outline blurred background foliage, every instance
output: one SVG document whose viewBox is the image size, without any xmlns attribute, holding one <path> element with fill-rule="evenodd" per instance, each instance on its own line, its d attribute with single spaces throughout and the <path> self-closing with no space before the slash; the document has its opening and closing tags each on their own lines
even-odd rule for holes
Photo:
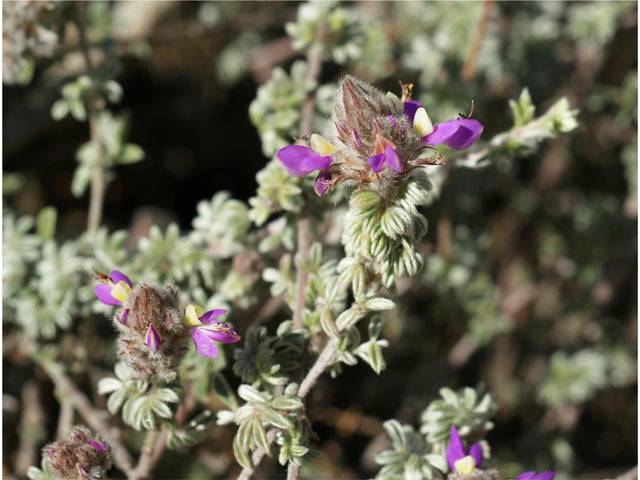
<svg viewBox="0 0 640 480">
<path fill-rule="evenodd" d="M 251 222 L 261 226 L 275 209 L 296 213 L 299 181 L 265 165 L 275 150 L 297 135 L 300 110 L 308 86 L 302 56 L 321 18 L 332 47 L 327 50 L 316 105 L 315 130 L 321 131 L 333 99 L 335 81 L 350 72 L 394 92 L 398 80 L 415 83 L 415 95 L 428 106 L 433 121 L 449 119 L 474 101 L 475 116 L 485 124 L 484 140 L 543 113 L 563 95 L 580 111 L 578 129 L 536 148 L 518 145 L 518 155 L 499 153 L 482 169 L 448 168 L 439 197 L 425 210 L 431 229 L 418 248 L 426 259 L 422 275 L 400 283 L 398 305 L 384 325 L 386 370 L 378 377 L 363 363 L 321 382 L 308 413 L 321 440 L 318 456 L 305 471 L 317 478 L 362 478 L 376 475 L 375 455 L 389 446 L 385 430 L 438 435 L 437 409 L 466 418 L 438 394 L 441 387 L 484 386 L 497 405 L 488 436 L 494 462 L 503 473 L 552 466 L 565 478 L 602 478 L 615 475 L 636 463 L 637 407 L 637 5 L 633 2 L 375 2 L 355 2 L 337 6 L 332 2 L 114 2 L 85 3 L 87 24 L 80 27 L 73 21 L 77 5 L 61 2 L 4 2 L 3 253 L 4 374 L 3 389 L 4 472 L 20 476 L 36 461 L 37 447 L 53 436 L 62 413 L 43 373 L 26 361 L 17 324 L 33 338 L 55 339 L 58 354 L 85 389 L 113 369 L 112 330 L 95 301 L 87 272 L 126 264 L 132 277 L 175 282 L 202 305 L 231 305 L 241 334 L 265 311 L 259 308 L 269 292 L 286 293 L 291 257 L 262 271 L 259 258 L 240 254 L 249 242 L 262 252 L 291 247 L 293 235 L 287 224 L 273 225 L 266 239 L 250 232 Z M 157 471 L 167 478 L 222 477 L 236 472 L 231 451 L 232 429 L 210 428 L 192 458 L 168 453 Z M 98 117 L 107 185 L 103 226 L 94 237 L 84 233 L 92 157 L 86 108 L 97 91 L 105 102 Z M 83 42 L 101 70 L 86 78 L 81 51 Z M 199 391 L 212 410 L 223 409 L 223 403 L 204 386 Z M 248 378 L 265 374 L 242 367 L 243 350 L 237 350 L 235 368 Z M 288 317 L 276 308 L 262 320 L 270 327 Z M 94 402 L 106 407 L 106 399 L 95 395 Z M 208 374 L 212 375 L 225 364 L 224 358 Z"/>
</svg>

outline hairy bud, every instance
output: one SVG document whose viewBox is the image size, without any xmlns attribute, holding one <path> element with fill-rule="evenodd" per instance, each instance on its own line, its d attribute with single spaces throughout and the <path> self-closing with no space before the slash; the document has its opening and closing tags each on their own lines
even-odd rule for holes
<svg viewBox="0 0 640 480">
<path fill-rule="evenodd" d="M 106 473 L 112 465 L 111 447 L 99 437 L 95 436 L 88 428 L 76 425 L 66 437 L 44 447 L 43 454 L 56 478 L 63 479 L 94 480 L 106 479 Z"/>
<path fill-rule="evenodd" d="M 176 369 L 187 349 L 188 330 L 183 323 L 180 311 L 180 296 L 178 290 L 170 286 L 163 287 L 143 283 L 135 286 L 127 300 L 123 305 L 123 310 L 117 313 L 114 322 L 121 332 L 119 342 L 119 357 L 137 372 L 140 378 L 154 377 L 161 381 L 167 382 L 176 378 Z M 126 323 L 121 320 L 126 316 Z"/>
</svg>

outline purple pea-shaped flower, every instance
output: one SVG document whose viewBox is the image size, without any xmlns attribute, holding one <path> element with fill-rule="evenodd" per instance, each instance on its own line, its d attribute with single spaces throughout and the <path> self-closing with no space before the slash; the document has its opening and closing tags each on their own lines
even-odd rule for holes
<svg viewBox="0 0 640 480">
<path fill-rule="evenodd" d="M 465 449 L 461 438 L 456 427 L 451 426 L 450 441 L 446 450 L 446 458 L 452 472 L 456 472 L 463 475 L 467 475 L 473 472 L 475 469 L 480 467 L 483 461 L 483 451 L 481 446 L 478 442 L 471 445 L 468 452 Z"/>
<path fill-rule="evenodd" d="M 103 303 L 107 305 L 122 305 L 128 298 L 133 287 L 132 281 L 123 273 L 118 270 L 113 270 L 109 276 L 98 272 L 98 275 L 99 284 L 95 286 L 94 290 L 97 298 Z"/>
<path fill-rule="evenodd" d="M 466 149 L 478 140 L 484 128 L 481 122 L 475 119 L 462 116 L 439 124 L 432 125 L 424 107 L 417 100 L 408 100 L 403 103 L 405 115 L 412 123 L 415 132 L 422 137 L 422 141 L 426 144 L 434 146 L 435 145 L 444 144 L 453 149 L 460 150 Z"/>
<path fill-rule="evenodd" d="M 314 184 L 314 189 L 317 195 L 322 196 L 327 192 L 330 187 L 332 177 L 329 169 L 333 161 L 332 155 L 337 152 L 337 147 L 320 135 L 314 134 L 310 138 L 312 148 L 299 145 L 286 146 L 278 150 L 276 156 L 289 174 L 299 177 L 303 177 L 315 171 L 319 171 Z"/>
<path fill-rule="evenodd" d="M 188 305 L 185 311 L 185 324 L 191 327 L 191 336 L 194 342 L 196 348 L 196 352 L 202 356 L 213 358 L 217 357 L 218 353 L 216 342 L 223 343 L 237 343 L 241 338 L 237 333 L 230 325 L 225 322 L 218 321 L 217 318 L 225 314 L 227 311 L 223 309 L 216 309 L 205 312 L 201 307 L 194 305 Z"/>
</svg>

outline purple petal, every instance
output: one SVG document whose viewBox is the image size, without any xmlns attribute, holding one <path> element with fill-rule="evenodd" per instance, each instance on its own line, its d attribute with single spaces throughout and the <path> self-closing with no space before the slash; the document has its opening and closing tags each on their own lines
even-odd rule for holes
<svg viewBox="0 0 640 480">
<path fill-rule="evenodd" d="M 469 454 L 474 460 L 476 467 L 478 468 L 482 465 L 483 459 L 483 451 L 481 445 L 478 443 L 474 443 L 470 448 Z"/>
<path fill-rule="evenodd" d="M 331 173 L 327 170 L 322 170 L 318 175 L 314 183 L 314 190 L 318 196 L 322 197 L 326 194 L 330 187 L 332 181 L 332 177 Z"/>
<path fill-rule="evenodd" d="M 402 172 L 404 167 L 395 149 L 388 145 L 387 145 L 385 149 L 385 153 L 386 161 L 387 165 L 393 170 L 398 173 Z"/>
<path fill-rule="evenodd" d="M 521 473 L 517 476 L 516 476 L 514 480 L 532 480 L 536 475 L 537 474 L 533 471 L 528 471 Z"/>
<path fill-rule="evenodd" d="M 103 303 L 107 305 L 121 305 L 122 303 L 121 301 L 115 298 L 111 295 L 111 291 L 114 285 L 101 283 L 101 284 L 96 285 L 94 290 L 97 298 Z"/>
<path fill-rule="evenodd" d="M 218 350 L 215 344 L 214 340 L 204 333 L 202 329 L 196 327 L 192 328 L 191 335 L 195 345 L 196 351 L 199 355 L 211 358 L 215 358 L 218 354 Z"/>
<path fill-rule="evenodd" d="M 234 329 L 230 325 L 225 322 L 214 323 L 195 327 L 193 328 L 199 330 L 203 334 L 216 341 L 223 343 L 235 343 L 239 341 L 240 337 Z"/>
<path fill-rule="evenodd" d="M 423 142 L 432 145 L 436 145 L 444 143 L 451 137 L 457 133 L 458 127 L 457 118 L 443 123 L 435 124 L 433 132 L 422 139 Z"/>
<path fill-rule="evenodd" d="M 399 128 L 399 124 L 397 120 L 394 116 L 390 115 L 386 117 L 388 118 L 387 119 L 395 128 Z"/>
<path fill-rule="evenodd" d="M 297 145 L 282 147 L 275 155 L 280 161 L 284 167 L 291 175 L 301 177 L 307 175 L 313 171 L 326 169 L 331 165 L 332 159 L 330 156 L 322 156 L 308 147 Z"/>
<path fill-rule="evenodd" d="M 160 336 L 153 324 L 150 324 L 145 337 L 145 342 L 150 351 L 155 352 L 157 351 L 160 345 Z"/>
<path fill-rule="evenodd" d="M 553 470 L 548 470 L 539 473 L 532 479 L 535 480 L 553 480 L 555 477 L 556 472 Z"/>
<path fill-rule="evenodd" d="M 131 280 L 124 274 L 121 272 L 117 270 L 113 270 L 111 273 L 110 277 L 114 284 L 116 284 L 121 281 L 123 281 L 131 288 L 133 288 L 133 284 Z"/>
<path fill-rule="evenodd" d="M 129 309 L 125 309 L 120 313 L 122 314 L 118 315 L 117 320 L 124 325 L 127 326 L 128 324 Z"/>
<path fill-rule="evenodd" d="M 93 447 L 98 451 L 103 454 L 107 454 L 109 450 L 107 445 L 103 443 L 93 439 L 89 439 L 87 443 Z"/>
<path fill-rule="evenodd" d="M 455 471 L 455 462 L 466 456 L 465 453 L 463 444 L 456 427 L 452 425 L 450 436 L 450 441 L 447 447 L 446 454 L 447 461 L 452 471 Z"/>
<path fill-rule="evenodd" d="M 483 126 L 478 120 L 470 118 L 458 118 L 434 126 L 434 132 L 423 138 L 423 142 L 432 145 L 437 145 L 443 143 L 451 148 L 459 150 L 465 149 L 472 145 L 479 137 L 483 130 Z"/>
<path fill-rule="evenodd" d="M 368 162 L 374 172 L 378 173 L 383 170 L 384 166 L 385 157 L 385 153 L 381 153 L 379 154 L 370 156 L 368 159 Z"/>
<path fill-rule="evenodd" d="M 204 324 L 206 324 L 214 322 L 216 318 L 221 316 L 227 313 L 227 310 L 223 309 L 216 309 L 205 312 L 199 318 L 200 321 Z"/>
<path fill-rule="evenodd" d="M 403 103 L 403 107 L 405 115 L 407 116 L 412 124 L 416 112 L 418 108 L 422 107 L 422 105 L 419 101 L 415 100 L 408 100 Z"/>
</svg>

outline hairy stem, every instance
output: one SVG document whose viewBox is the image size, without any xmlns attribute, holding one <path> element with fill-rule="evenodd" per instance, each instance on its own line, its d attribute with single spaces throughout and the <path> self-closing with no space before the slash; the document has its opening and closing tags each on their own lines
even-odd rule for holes
<svg viewBox="0 0 640 480">
<path fill-rule="evenodd" d="M 294 327 L 299 328 L 303 326 L 303 315 L 305 304 L 305 293 L 308 280 L 308 274 L 307 265 L 309 257 L 309 249 L 312 241 L 311 224 L 307 207 L 303 206 L 302 213 L 297 223 L 297 243 L 299 263 L 296 282 L 293 322 Z M 300 137 L 309 136 L 312 131 L 315 105 L 315 88 L 308 91 L 302 107 L 300 125 Z M 321 71 L 323 49 L 322 44 L 318 42 L 311 46 L 307 56 L 308 69 L 305 76 L 306 83 L 316 83 Z"/>
<path fill-rule="evenodd" d="M 22 411 L 19 429 L 19 445 L 15 461 L 15 472 L 18 477 L 25 477 L 29 468 L 36 463 L 38 456 L 38 445 L 44 435 L 45 415 L 40 402 L 40 389 L 37 381 L 31 380 L 24 385 L 21 398 L 22 402 Z"/>
<path fill-rule="evenodd" d="M 335 355 L 337 351 L 338 343 L 339 338 L 335 337 L 330 340 L 324 348 L 316 360 L 316 361 L 301 383 L 298 391 L 298 395 L 302 400 L 306 397 L 311 389 L 325 370 L 333 363 Z"/>
<path fill-rule="evenodd" d="M 105 190 L 105 184 L 102 153 L 102 148 L 100 138 L 99 114 L 103 107 L 104 100 L 99 98 L 89 98 L 87 104 L 90 132 L 90 142 L 94 150 L 94 161 L 91 179 L 91 187 L 89 208 L 87 224 L 87 231 L 92 236 L 95 234 L 101 223 Z M 95 72 L 95 67 L 91 58 L 89 45 L 86 36 L 86 6 L 80 9 L 79 15 L 80 19 L 77 24 L 79 32 L 80 45 L 84 60 L 87 72 L 92 76 Z"/>
</svg>

